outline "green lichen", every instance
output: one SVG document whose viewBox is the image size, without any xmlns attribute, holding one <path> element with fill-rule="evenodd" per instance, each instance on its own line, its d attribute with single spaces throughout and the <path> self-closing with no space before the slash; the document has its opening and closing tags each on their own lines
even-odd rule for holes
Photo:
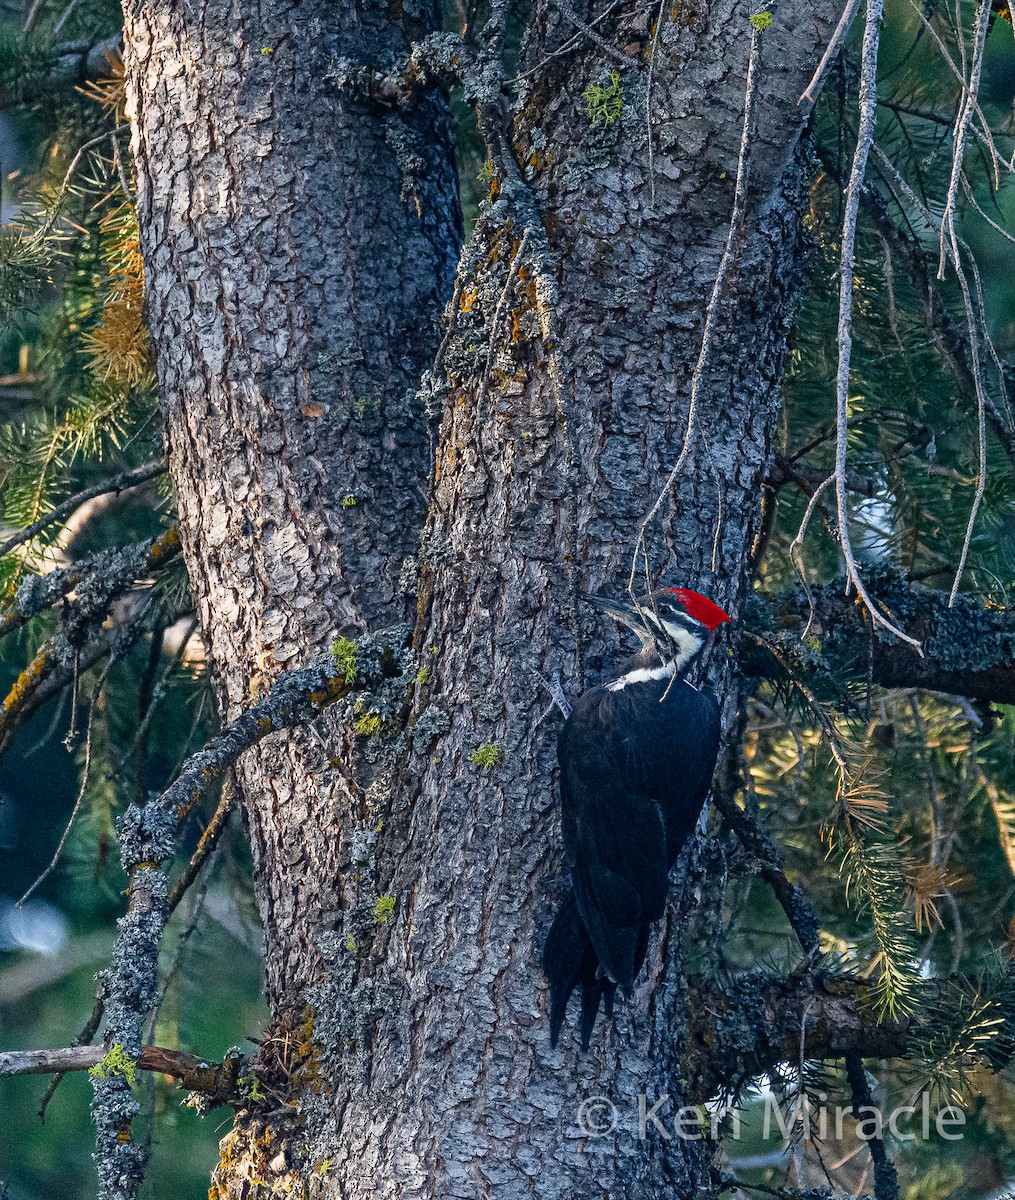
<svg viewBox="0 0 1015 1200">
<path fill-rule="evenodd" d="M 260 1101 L 266 1099 L 265 1094 L 261 1091 L 257 1075 L 252 1073 L 239 1076 L 237 1083 L 242 1095 L 247 1099 L 254 1102 Z"/>
<path fill-rule="evenodd" d="M 759 34 L 764 33 L 773 23 L 773 16 L 771 12 L 765 11 L 761 11 L 747 17 L 750 23 Z"/>
<path fill-rule="evenodd" d="M 354 403 L 354 410 L 358 419 L 362 420 L 368 416 L 377 412 L 381 406 L 381 398 L 378 396 L 370 396 L 362 395 L 357 397 Z"/>
<path fill-rule="evenodd" d="M 340 503 L 343 510 L 347 510 L 358 505 L 358 499 L 354 494 L 350 493 L 343 497 Z"/>
<path fill-rule="evenodd" d="M 428 668 L 424 666 L 419 669 L 415 677 L 415 683 L 419 685 L 427 682 L 429 676 L 429 672 Z"/>
<path fill-rule="evenodd" d="M 381 925 L 385 925 L 390 921 L 393 916 L 396 904 L 396 897 L 392 895 L 383 895 L 378 898 L 374 908 L 374 919 L 376 924 Z"/>
<path fill-rule="evenodd" d="M 501 759 L 500 751 L 495 744 L 486 743 L 477 747 L 468 757 L 468 761 L 485 770 L 498 765 Z"/>
<path fill-rule="evenodd" d="M 344 683 L 353 684 L 357 680 L 356 646 L 355 642 L 345 637 L 339 637 L 332 642 L 332 651 L 338 671 L 343 675 Z"/>
<path fill-rule="evenodd" d="M 356 953 L 358 949 L 358 944 L 352 932 L 346 932 L 344 939 L 345 948 L 351 953 Z"/>
<path fill-rule="evenodd" d="M 620 76 L 616 70 L 611 70 L 605 84 L 592 84 L 582 94 L 586 114 L 592 125 L 600 124 L 611 125 L 620 117 L 623 107 L 623 90 Z"/>
<path fill-rule="evenodd" d="M 356 735 L 367 737 L 378 736 L 382 728 L 382 720 L 379 714 L 375 712 L 362 712 L 355 719 L 353 728 Z"/>
<path fill-rule="evenodd" d="M 129 1086 L 133 1086 L 137 1077 L 137 1070 L 135 1062 L 128 1056 L 123 1046 L 119 1044 L 113 1044 L 100 1061 L 89 1069 L 89 1075 L 96 1079 L 109 1079 L 115 1077 L 122 1077 Z"/>
</svg>

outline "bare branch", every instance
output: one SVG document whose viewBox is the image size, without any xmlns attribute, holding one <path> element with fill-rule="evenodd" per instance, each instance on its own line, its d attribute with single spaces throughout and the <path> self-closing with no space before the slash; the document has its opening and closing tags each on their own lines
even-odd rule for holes
<svg viewBox="0 0 1015 1200">
<path fill-rule="evenodd" d="M 839 47 L 851 27 L 859 7 L 859 0 L 847 0 L 844 10 L 820 61 L 807 87 L 798 102 L 806 114 L 813 106 L 824 81 L 825 74 Z"/>
<path fill-rule="evenodd" d="M 0 545 L 0 558 L 35 537 L 50 525 L 72 512 L 80 505 L 94 498 L 110 494 L 117 494 L 142 485 L 166 473 L 168 468 L 163 464 L 151 463 L 139 468 L 124 472 L 114 478 L 85 489 L 66 499 L 37 521 L 12 536 Z"/>
<path fill-rule="evenodd" d="M 967 136 L 978 94 L 983 57 L 991 10 L 990 0 L 980 0 L 975 26 L 973 56 L 968 80 L 963 79 L 962 96 L 953 137 L 952 167 L 943 216 L 940 221 L 938 280 L 944 279 L 949 249 L 954 262 L 958 262 L 959 257 L 955 228 L 955 209 L 961 178 Z"/>
<path fill-rule="evenodd" d="M 174 1079 L 179 1086 L 207 1097 L 215 1106 L 242 1100 L 238 1084 L 239 1077 L 249 1061 L 237 1052 L 231 1052 L 222 1063 L 211 1062 L 180 1051 L 147 1044 L 142 1049 L 135 1065 L 141 1070 L 166 1075 Z M 36 1074 L 56 1074 L 61 1076 L 70 1072 L 88 1070 L 98 1066 L 107 1053 L 106 1046 L 84 1045 L 54 1049 L 13 1051 L 0 1052 L 0 1078 Z"/>
<path fill-rule="evenodd" d="M 883 17 L 883 0 L 868 0 L 861 60 L 859 131 L 849 179 L 846 187 L 840 258 L 840 292 L 837 340 L 839 357 L 836 379 L 836 437 L 835 482 L 840 545 L 845 563 L 847 586 L 853 587 L 870 613 L 872 620 L 921 652 L 919 643 L 899 628 L 874 605 L 861 579 L 852 548 L 848 526 L 847 461 L 849 379 L 852 342 L 853 275 L 858 212 L 868 159 L 874 138 L 877 104 L 877 68 L 880 28 Z"/>
<path fill-rule="evenodd" d="M 888 1155 L 882 1134 L 877 1133 L 867 1141 L 874 1166 L 875 1200 L 899 1200 L 899 1187 L 897 1174 L 894 1165 Z M 854 1116 L 860 1121 L 864 1109 L 869 1114 L 875 1107 L 863 1063 L 863 1056 L 860 1050 L 850 1050 L 845 1057 L 846 1070 L 852 1096 Z"/>
</svg>

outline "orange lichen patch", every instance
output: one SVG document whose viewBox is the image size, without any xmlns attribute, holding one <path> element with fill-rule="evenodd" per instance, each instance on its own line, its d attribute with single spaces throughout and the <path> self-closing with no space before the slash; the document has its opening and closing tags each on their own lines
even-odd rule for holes
<svg viewBox="0 0 1015 1200">
<path fill-rule="evenodd" d="M 478 295 L 478 290 L 475 286 L 463 290 L 460 301 L 460 311 L 465 312 L 471 311 L 474 305 Z"/>
<path fill-rule="evenodd" d="M 549 168 L 553 161 L 552 157 L 547 151 L 540 149 L 536 149 L 528 156 L 527 165 L 537 172 L 541 172 Z"/>
<path fill-rule="evenodd" d="M 316 402 L 310 402 L 302 407 L 302 414 L 309 418 L 319 418 L 323 416 L 325 412 L 324 406 Z"/>
<path fill-rule="evenodd" d="M 180 532 L 178 526 L 173 526 L 157 539 L 153 543 L 149 552 L 149 563 L 154 568 L 163 564 L 181 550 Z"/>
<path fill-rule="evenodd" d="M 29 696 L 54 667 L 46 647 L 42 647 L 30 663 L 18 677 L 2 704 L 2 714 L 7 716 L 17 711 Z"/>
</svg>

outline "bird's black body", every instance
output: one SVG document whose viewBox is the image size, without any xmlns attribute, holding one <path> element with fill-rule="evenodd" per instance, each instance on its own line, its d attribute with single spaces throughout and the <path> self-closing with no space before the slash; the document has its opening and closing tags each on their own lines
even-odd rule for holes
<svg viewBox="0 0 1015 1200">
<path fill-rule="evenodd" d="M 545 943 L 542 965 L 550 983 L 551 1044 L 555 1046 L 571 994 L 580 987 L 582 999 L 581 1042 L 586 1049 L 601 1004 L 609 1016 L 617 986 L 629 991 L 645 960 L 650 925 L 664 914 L 669 871 L 694 830 L 708 793 L 719 745 L 719 708 L 712 693 L 694 689 L 671 662 L 667 677 L 643 678 L 653 671 L 660 675 L 665 659 L 653 648 L 645 647 L 612 685 L 592 688 L 580 696 L 558 739 L 563 838 L 572 884 L 559 909 Z"/>
</svg>

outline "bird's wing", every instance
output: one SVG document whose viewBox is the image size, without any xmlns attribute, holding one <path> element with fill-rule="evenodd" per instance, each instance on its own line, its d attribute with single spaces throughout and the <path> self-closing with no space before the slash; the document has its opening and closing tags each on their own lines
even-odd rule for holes
<svg viewBox="0 0 1015 1200">
<path fill-rule="evenodd" d="M 631 773 L 629 749 L 604 712 L 604 720 L 591 720 L 590 702 L 610 703 L 600 697 L 581 698 L 561 737 L 561 789 L 564 841 L 571 867 L 577 905 L 601 964 L 613 980 L 625 987 L 632 985 L 641 927 L 662 915 L 668 888 L 667 836 L 660 804 L 637 784 Z"/>
<path fill-rule="evenodd" d="M 645 709 L 638 737 L 628 739 L 629 771 L 659 804 L 666 831 L 668 866 L 672 866 L 694 829 L 709 791 L 717 757 L 720 734 L 720 716 L 717 702 L 710 692 L 700 692 L 680 682 L 664 702 Z"/>
</svg>

